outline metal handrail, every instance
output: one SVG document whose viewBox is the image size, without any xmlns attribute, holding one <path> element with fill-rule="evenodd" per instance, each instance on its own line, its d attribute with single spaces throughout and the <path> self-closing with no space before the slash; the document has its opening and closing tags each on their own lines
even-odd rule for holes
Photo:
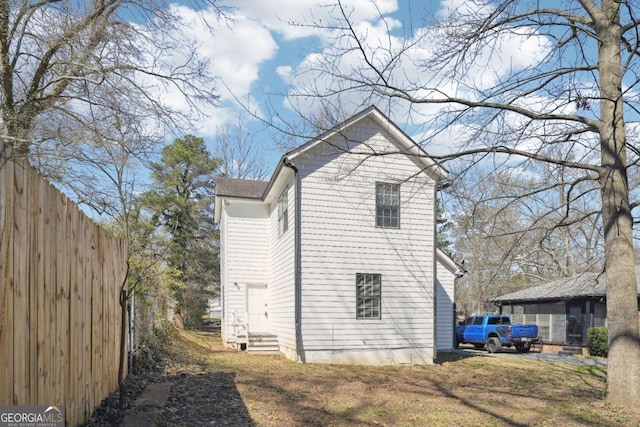
<svg viewBox="0 0 640 427">
<path fill-rule="evenodd" d="M 231 325 L 233 329 L 233 334 L 238 342 L 238 337 L 243 335 L 248 343 L 248 324 L 247 317 L 246 313 L 238 314 L 235 310 L 232 314 L 232 321 Z"/>
</svg>

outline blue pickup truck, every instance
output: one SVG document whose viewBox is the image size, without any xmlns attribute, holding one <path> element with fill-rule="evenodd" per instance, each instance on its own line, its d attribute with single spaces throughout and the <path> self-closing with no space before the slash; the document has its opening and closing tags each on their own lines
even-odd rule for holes
<svg viewBox="0 0 640 427">
<path fill-rule="evenodd" d="M 512 325 L 509 316 L 505 315 L 474 315 L 468 317 L 457 325 L 455 331 L 455 349 L 460 344 L 471 343 L 476 348 L 480 349 L 486 346 L 488 353 L 494 353 L 500 351 L 503 346 L 508 347 L 515 346 L 516 350 L 521 353 L 525 353 L 530 350 L 532 344 L 536 344 L 542 342 L 538 334 L 538 326 L 533 324 L 525 325 Z"/>
</svg>

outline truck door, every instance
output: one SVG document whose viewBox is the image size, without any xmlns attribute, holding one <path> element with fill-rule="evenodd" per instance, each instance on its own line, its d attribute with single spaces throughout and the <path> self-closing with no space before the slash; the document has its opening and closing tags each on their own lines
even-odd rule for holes
<svg viewBox="0 0 640 427">
<path fill-rule="evenodd" d="M 483 332 L 483 316 L 473 316 L 468 318 L 464 333 L 464 337 L 465 341 L 473 341 L 480 342 L 484 341 Z"/>
</svg>

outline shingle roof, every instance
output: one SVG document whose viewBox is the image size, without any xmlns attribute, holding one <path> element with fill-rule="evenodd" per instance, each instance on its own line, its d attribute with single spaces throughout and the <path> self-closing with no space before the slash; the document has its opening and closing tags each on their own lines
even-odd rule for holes
<svg viewBox="0 0 640 427">
<path fill-rule="evenodd" d="M 264 181 L 260 181 L 240 179 L 236 179 L 224 177 L 219 177 L 215 179 L 216 188 L 215 186 L 216 195 L 219 196 L 249 198 L 261 199 L 265 190 L 269 183 Z"/>
<path fill-rule="evenodd" d="M 506 302 L 523 301 L 567 299 L 590 296 L 597 297 L 602 297 L 606 296 L 606 282 L 604 273 L 583 273 L 578 275 L 553 281 L 542 285 L 511 293 L 500 296 L 493 299 L 494 302 Z M 638 279 L 638 295 L 640 295 L 640 266 L 636 266 L 636 276 Z"/>
</svg>

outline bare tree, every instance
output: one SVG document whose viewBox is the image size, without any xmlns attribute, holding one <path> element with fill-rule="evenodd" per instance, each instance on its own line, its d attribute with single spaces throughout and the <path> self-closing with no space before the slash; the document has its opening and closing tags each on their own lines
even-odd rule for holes
<svg viewBox="0 0 640 427">
<path fill-rule="evenodd" d="M 633 124 L 624 119 L 637 115 L 640 106 L 637 94 L 640 44 L 638 7 L 634 2 L 614 0 L 567 0 L 543 6 L 539 1 L 515 0 L 491 1 L 475 0 L 456 3 L 438 24 L 415 31 L 411 38 L 395 37 L 396 24 L 381 17 L 378 27 L 359 25 L 352 18 L 353 11 L 339 2 L 334 9 L 337 23 L 318 22 L 311 24 L 336 35 L 329 48 L 305 63 L 298 75 L 308 83 L 295 89 L 292 102 L 308 112 L 312 102 L 339 105 L 385 102 L 388 108 L 403 109 L 413 124 L 426 126 L 423 143 L 446 139 L 452 148 L 451 154 L 435 156 L 444 162 L 463 157 L 473 163 L 524 171 L 537 171 L 537 163 L 545 163 L 565 172 L 551 181 L 539 174 L 525 193 L 551 191 L 561 180 L 564 188 L 572 189 L 564 201 L 566 212 L 571 212 L 580 198 L 580 183 L 591 182 L 600 193 L 600 220 L 603 228 L 609 329 L 608 402 L 635 408 L 640 405 L 640 346 L 637 293 L 634 257 L 632 209 L 639 203 L 630 203 L 629 175 L 637 171 L 638 143 Z M 386 26 L 385 36 L 373 31 Z M 517 46 L 523 53 L 508 50 L 508 46 Z"/>
<path fill-rule="evenodd" d="M 219 171 L 221 175 L 234 178 L 261 180 L 267 177 L 268 172 L 264 156 L 259 153 L 260 149 L 254 135 L 247 129 L 244 116 L 240 115 L 234 123 L 226 123 L 218 127 L 214 139 L 215 147 L 212 154 L 217 158 L 221 160 L 221 165 Z"/>
<path fill-rule="evenodd" d="M 468 274 L 457 282 L 456 299 L 459 310 L 467 314 L 492 310 L 492 304 L 487 302 L 501 295 L 554 279 L 571 276 L 577 273 L 601 268 L 602 252 L 598 243 L 602 231 L 597 222 L 596 202 L 584 196 L 581 201 L 587 206 L 579 206 L 577 202 L 568 203 L 567 189 L 560 187 L 525 197 L 527 190 L 536 186 L 531 178 L 511 175 L 504 170 L 490 171 L 479 170 L 453 183 L 447 190 L 446 205 L 451 217 L 455 257 L 463 261 Z"/>
<path fill-rule="evenodd" d="M 0 110 L 3 156 L 7 156 L 10 150 L 16 155 L 30 154 L 44 163 L 58 152 L 57 146 L 76 142 L 68 140 L 69 130 L 84 127 L 92 118 L 92 107 L 108 108 L 116 115 L 125 109 L 128 114 L 136 114 L 140 122 L 149 130 L 182 128 L 197 119 L 202 105 L 213 105 L 217 99 L 213 78 L 208 71 L 209 59 L 198 54 L 198 45 L 182 31 L 188 23 L 183 22 L 178 10 L 162 1 L 114 0 L 80 2 L 69 0 L 15 1 L 1 0 L 0 6 Z M 183 97 L 191 110 L 175 109 L 163 99 L 167 92 Z M 117 97 L 118 103 L 104 103 L 105 90 Z M 200 7 L 207 5 L 215 6 L 214 1 L 195 1 Z"/>
<path fill-rule="evenodd" d="M 183 31 L 189 23 L 183 21 L 178 9 L 164 1 L 110 0 L 88 2 L 68 0 L 14 1 L 0 0 L 0 160 L 24 161 L 28 157 L 48 178 L 74 193 L 78 202 L 92 207 L 96 212 L 110 216 L 115 222 L 115 228 L 129 240 L 128 266 L 134 265 L 134 276 L 129 267 L 121 287 L 122 327 L 125 338 L 127 305 L 139 279 L 140 264 L 157 265 L 157 260 L 144 259 L 144 250 L 132 236 L 132 219 L 138 218 L 134 205 L 137 178 L 132 171 L 163 139 L 165 132 L 189 127 L 199 116 L 202 106 L 214 106 L 217 99 L 213 76 L 209 74 L 209 59 L 200 56 L 197 43 Z M 124 383 L 125 343 L 121 342 L 119 378 L 122 405 L 125 397 Z M 176 109 L 164 99 L 168 93 L 183 99 L 188 108 Z M 214 1 L 193 1 L 197 7 L 211 6 L 220 17 Z"/>
<path fill-rule="evenodd" d="M 163 279 L 171 274 L 162 267 L 154 242 L 157 238 L 152 227 L 141 215 L 138 197 L 141 178 L 136 175 L 159 142 L 139 121 L 139 115 L 128 113 L 124 108 L 112 107 L 119 102 L 119 98 L 103 91 L 101 106 L 94 105 L 85 113 L 89 120 L 78 126 L 59 129 L 60 137 L 55 156 L 49 156 L 47 163 L 39 164 L 40 169 L 55 179 L 69 193 L 74 193 L 77 203 L 87 205 L 105 221 L 104 226 L 127 240 L 127 270 L 120 287 L 121 325 L 121 334 L 118 378 L 120 402 L 121 407 L 126 406 L 127 387 L 125 382 L 124 371 L 127 361 L 127 336 L 131 345 L 129 355 L 133 354 L 135 343 L 132 338 L 142 329 L 133 325 L 132 305 L 134 295 L 145 296 L 138 290 L 142 287 L 153 290 L 151 294 L 162 297 L 168 293 L 167 286 L 163 286 Z M 148 305 L 157 309 L 163 302 L 142 297 L 142 308 Z M 132 356 L 129 360 L 129 372 L 132 367 Z"/>
</svg>

